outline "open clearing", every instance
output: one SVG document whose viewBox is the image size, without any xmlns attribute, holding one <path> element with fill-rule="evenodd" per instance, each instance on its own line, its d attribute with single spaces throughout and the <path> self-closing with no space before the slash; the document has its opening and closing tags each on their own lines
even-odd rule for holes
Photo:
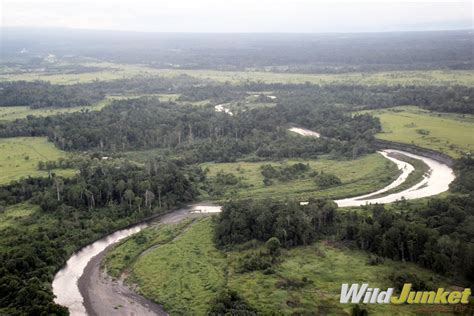
<svg viewBox="0 0 474 316">
<path fill-rule="evenodd" d="M 159 69 L 140 65 L 105 63 L 83 63 L 84 66 L 101 67 L 105 70 L 87 73 L 75 74 L 57 74 L 29 73 L 13 75 L 0 75 L 0 80 L 45 80 L 57 84 L 70 84 L 90 82 L 97 80 L 111 80 L 127 78 L 138 76 L 152 76 L 175 77 L 184 74 L 202 79 L 207 79 L 219 82 L 226 82 L 239 83 L 247 80 L 271 83 L 288 83 L 303 84 L 307 82 L 316 84 L 349 83 L 365 84 L 414 85 L 458 85 L 474 86 L 474 72 L 469 70 L 444 70 L 376 72 L 364 73 L 357 72 L 340 74 L 315 74 L 281 73 L 262 71 L 231 71 L 183 69 Z"/>
<path fill-rule="evenodd" d="M 208 177 L 212 180 L 221 171 L 232 174 L 239 178 L 242 185 L 226 186 L 224 195 L 213 197 L 218 199 L 231 197 L 246 198 L 284 198 L 289 196 L 303 201 L 311 197 L 321 197 L 336 198 L 353 196 L 376 191 L 384 187 L 397 178 L 399 172 L 395 164 L 378 154 L 371 154 L 355 160 L 333 160 L 322 158 L 315 160 L 291 160 L 255 162 L 215 163 L 203 163 L 200 167 L 209 169 Z M 296 163 L 308 164 L 313 171 L 332 173 L 341 179 L 341 185 L 319 190 L 312 177 L 299 178 L 288 181 L 276 181 L 270 186 L 264 185 L 260 167 L 267 164 L 274 166 L 289 166 Z"/>
<path fill-rule="evenodd" d="M 183 234 L 169 243 L 163 245 L 145 253 L 137 259 L 132 268 L 134 282 L 140 285 L 139 289 L 140 293 L 162 304 L 167 312 L 174 314 L 191 315 L 204 315 L 209 301 L 224 284 L 224 270 L 225 262 L 224 255 L 213 246 L 212 239 L 212 233 L 209 220 L 203 220 L 194 225 Z M 128 241 L 134 243 L 136 241 Z"/>
<path fill-rule="evenodd" d="M 89 106 L 70 107 L 64 108 L 60 108 L 52 107 L 33 109 L 28 106 L 14 106 L 10 107 L 2 106 L 0 108 L 0 121 L 4 120 L 8 121 L 25 118 L 30 115 L 37 116 L 50 116 L 58 114 L 85 111 L 99 111 L 106 106 L 110 104 L 113 99 L 117 99 L 117 97 L 106 97 L 108 98 Z"/>
<path fill-rule="evenodd" d="M 274 274 L 265 274 L 260 271 L 245 273 L 236 273 L 236 266 L 238 259 L 253 250 L 223 252 L 215 248 L 212 239 L 212 221 L 208 218 L 199 220 L 186 229 L 176 238 L 166 244 L 145 252 L 128 266 L 126 272 L 131 282 L 137 284 L 140 293 L 164 306 L 165 310 L 172 315 L 189 314 L 205 314 L 210 300 L 215 296 L 224 285 L 234 289 L 262 314 L 303 314 L 310 311 L 325 314 L 349 313 L 353 304 L 348 304 L 345 308 L 339 304 L 340 287 L 342 283 L 369 282 L 370 285 L 383 288 L 392 287 L 394 283 L 388 278 L 393 272 L 404 271 L 415 274 L 420 278 L 431 281 L 438 286 L 448 285 L 445 279 L 413 264 L 392 261 L 387 259 L 379 265 L 369 265 L 368 254 L 362 251 L 350 250 L 337 244 L 325 241 L 315 243 L 311 245 L 283 251 L 281 263 L 274 267 Z M 369 313 L 387 314 L 400 313 L 406 314 L 442 312 L 451 311 L 449 305 L 421 305 L 415 306 L 367 305 Z M 304 277 L 308 280 L 303 287 L 282 287 L 277 285 L 286 280 L 300 280 Z M 131 238 L 120 246 L 119 253 L 125 250 L 140 247 L 135 239 Z M 114 249 L 108 256 L 114 255 Z"/>
<path fill-rule="evenodd" d="M 423 147 L 443 152 L 455 158 L 459 157 L 464 153 L 472 153 L 474 150 L 473 134 L 474 136 L 474 115 L 461 114 L 430 112 L 413 106 L 406 106 L 377 110 L 366 111 L 380 118 L 383 132 L 376 135 L 376 137 L 381 139 L 417 145 Z"/>
<path fill-rule="evenodd" d="M 40 207 L 22 203 L 24 204 L 17 204 L 6 207 L 0 214 L 0 230 L 9 227 L 14 227 L 17 223 L 23 219 L 26 219 L 36 211 Z"/>
<path fill-rule="evenodd" d="M 13 180 L 17 180 L 23 177 L 32 176 L 47 176 L 49 172 L 37 170 L 37 165 L 39 161 L 54 161 L 60 158 L 66 158 L 66 153 L 57 149 L 53 143 L 47 141 L 46 137 L 17 137 L 13 138 L 6 138 L 0 139 L 0 184 L 8 183 Z M 71 176 L 75 174 L 75 170 L 71 169 L 56 169 L 52 171 L 61 176 Z"/>
</svg>

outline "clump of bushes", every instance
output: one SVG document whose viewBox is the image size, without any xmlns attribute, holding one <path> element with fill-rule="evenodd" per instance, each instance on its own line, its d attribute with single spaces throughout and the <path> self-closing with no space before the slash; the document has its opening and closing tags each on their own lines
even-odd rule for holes
<svg viewBox="0 0 474 316">
<path fill-rule="evenodd" d="M 256 310 L 247 302 L 242 298 L 235 291 L 225 288 L 212 300 L 207 315 L 235 315 L 246 316 L 257 315 Z"/>
<path fill-rule="evenodd" d="M 277 281 L 276 286 L 277 288 L 290 290 L 294 290 L 299 289 L 303 287 L 308 284 L 312 283 L 313 282 L 306 277 L 304 277 L 300 280 L 296 279 L 291 279 L 287 278 Z"/>
<path fill-rule="evenodd" d="M 363 307 L 361 307 L 361 306 L 357 304 L 353 306 L 351 310 L 351 316 L 366 316 L 368 315 L 368 311 Z"/>
<path fill-rule="evenodd" d="M 342 184 L 342 181 L 335 175 L 334 174 L 321 172 L 320 174 L 316 176 L 315 181 L 316 185 L 321 188 L 327 188 L 335 186 Z"/>
<path fill-rule="evenodd" d="M 303 177 L 305 173 L 311 170 L 310 166 L 307 164 L 300 163 L 296 163 L 288 166 L 277 166 L 275 167 L 270 164 L 265 164 L 260 167 L 262 176 L 264 177 L 263 183 L 267 186 L 273 184 L 273 180 L 277 180 L 283 182 L 285 182 L 296 179 L 299 177 Z"/>
<path fill-rule="evenodd" d="M 369 265 L 373 266 L 377 265 L 385 263 L 384 262 L 384 258 L 376 255 L 370 255 L 368 262 Z"/>
<path fill-rule="evenodd" d="M 221 171 L 218 172 L 215 179 L 215 182 L 220 185 L 235 185 L 239 183 L 239 180 L 234 174 L 230 173 L 226 173 L 221 170 Z"/>
<path fill-rule="evenodd" d="M 265 274 L 270 274 L 274 273 L 272 266 L 277 263 L 281 254 L 281 244 L 278 238 L 272 237 L 266 242 L 265 246 L 265 250 L 257 252 L 253 252 L 245 255 L 239 259 L 237 268 L 237 272 L 242 273 L 260 270 L 260 271 L 264 271 Z"/>
<path fill-rule="evenodd" d="M 396 271 L 391 274 L 389 278 L 393 283 L 395 290 L 401 291 L 405 283 L 412 283 L 412 290 L 417 291 L 422 291 L 431 290 L 431 286 L 424 280 L 419 277 L 415 274 L 404 271 Z"/>
</svg>

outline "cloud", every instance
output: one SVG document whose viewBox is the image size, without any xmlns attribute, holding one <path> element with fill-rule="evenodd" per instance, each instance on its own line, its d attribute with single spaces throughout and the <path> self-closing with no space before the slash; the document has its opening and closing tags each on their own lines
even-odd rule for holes
<svg viewBox="0 0 474 316">
<path fill-rule="evenodd" d="M 415 2 L 406 0 L 393 1 L 385 0 L 347 1 L 271 0 L 174 0 L 170 1 L 124 0 L 72 0 L 68 1 L 58 0 L 2 0 L 2 26 L 25 26 L 70 27 L 74 28 L 164 32 L 328 32 L 412 30 L 440 28 L 472 28 L 472 5 L 470 1 L 449 2 L 420 0 Z"/>
</svg>

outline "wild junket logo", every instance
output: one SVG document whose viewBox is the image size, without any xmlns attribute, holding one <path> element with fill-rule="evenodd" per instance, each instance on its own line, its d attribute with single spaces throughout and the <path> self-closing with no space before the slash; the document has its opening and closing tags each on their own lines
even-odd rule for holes
<svg viewBox="0 0 474 316">
<path fill-rule="evenodd" d="M 370 288 L 368 283 L 361 284 L 352 284 L 349 288 L 349 284 L 342 284 L 340 299 L 340 303 L 354 303 L 377 304 L 444 304 L 468 304 L 471 293 L 470 288 L 466 288 L 462 291 L 447 291 L 443 288 L 439 288 L 435 291 L 411 291 L 412 284 L 408 283 L 405 283 L 399 296 L 393 296 L 394 288 L 389 288 L 385 290 L 381 290 L 380 288 Z"/>
</svg>

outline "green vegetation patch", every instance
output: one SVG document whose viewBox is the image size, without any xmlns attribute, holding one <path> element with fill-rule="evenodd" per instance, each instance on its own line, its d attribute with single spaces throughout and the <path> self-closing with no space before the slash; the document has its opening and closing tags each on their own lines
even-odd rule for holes
<svg viewBox="0 0 474 316">
<path fill-rule="evenodd" d="M 82 106 L 63 108 L 53 108 L 55 107 L 41 108 L 33 109 L 28 106 L 22 106 L 0 107 L 0 121 L 4 120 L 9 121 L 25 118 L 30 115 L 37 116 L 50 116 L 65 113 L 70 113 L 84 111 L 98 111 L 110 104 L 111 100 L 115 97 L 110 97 L 105 100 L 100 101 L 91 106 Z"/>
<path fill-rule="evenodd" d="M 135 260 L 145 251 L 150 250 L 150 248 L 169 242 L 178 235 L 194 221 L 192 220 L 184 220 L 178 224 L 160 225 L 155 225 L 147 229 L 141 231 L 122 241 L 114 247 L 113 251 L 109 252 L 102 263 L 102 267 L 106 269 L 111 276 L 118 278 L 125 268 Z"/>
<path fill-rule="evenodd" d="M 474 115 L 432 112 L 411 106 L 405 106 L 379 110 L 367 111 L 371 114 L 380 118 L 382 126 L 382 133 L 377 134 L 376 137 L 381 139 L 417 145 L 423 147 L 443 152 L 455 158 L 459 158 L 464 153 L 472 153 L 474 149 L 473 134 L 474 136 Z"/>
<path fill-rule="evenodd" d="M 47 176 L 49 172 L 38 170 L 38 161 L 54 161 L 66 157 L 66 153 L 57 149 L 52 143 L 48 142 L 45 137 L 15 137 L 13 138 L 6 138 L 0 139 L 0 184 L 8 183 L 13 180 L 17 180 L 23 177 L 32 176 Z M 74 175 L 76 171 L 72 169 L 57 169 L 52 171 L 58 175 L 66 177 Z"/>
<path fill-rule="evenodd" d="M 228 286 L 237 292 L 262 314 L 271 314 L 275 313 L 284 315 L 303 314 L 310 312 L 318 314 L 331 314 L 350 313 L 353 304 L 343 305 L 339 303 L 340 288 L 342 283 L 359 283 L 368 282 L 371 286 L 385 288 L 394 286 L 390 276 L 400 270 L 412 273 L 422 279 L 431 279 L 434 284 L 441 286 L 446 285 L 446 281 L 441 277 L 415 265 L 388 260 L 376 265 L 371 265 L 367 253 L 361 251 L 351 250 L 325 241 L 315 243 L 309 246 L 296 247 L 283 253 L 281 263 L 274 267 L 274 274 L 268 274 L 263 271 L 257 271 L 249 273 L 236 273 L 235 266 L 236 259 L 243 254 L 239 252 L 232 252 L 228 254 L 229 269 Z M 373 313 L 378 315 L 399 313 L 414 314 L 422 311 L 429 312 L 449 310 L 447 306 L 434 306 L 424 307 L 384 305 L 363 306 L 368 309 L 369 315 Z"/>
<path fill-rule="evenodd" d="M 303 84 L 307 82 L 318 84 L 344 83 L 348 84 L 352 83 L 374 85 L 378 84 L 401 85 L 458 85 L 472 86 L 474 81 L 474 73 L 470 70 L 437 70 L 413 71 L 354 72 L 339 74 L 315 74 L 281 73 L 266 71 L 230 71 L 187 69 L 158 69 L 140 65 L 110 63 L 104 62 L 102 63 L 83 63 L 82 65 L 88 67 L 99 67 L 90 72 L 78 73 L 49 74 L 37 72 L 17 74 L 0 75 L 0 80 L 25 80 L 29 81 L 40 80 L 49 81 L 55 84 L 71 84 L 91 82 L 98 80 L 112 80 L 142 76 L 153 76 L 176 77 L 184 74 L 201 79 L 208 79 L 213 81 L 222 82 L 240 83 L 248 80 L 269 83 L 282 83 Z"/>
<path fill-rule="evenodd" d="M 179 237 L 169 243 L 148 252 L 139 257 L 131 268 L 133 282 L 139 285 L 140 293 L 162 304 L 166 310 L 172 314 L 189 315 L 203 315 L 208 308 L 209 302 L 225 284 L 225 256 L 215 248 L 212 239 L 211 219 L 203 219 L 194 224 Z"/>
<path fill-rule="evenodd" d="M 224 163 L 201 163 L 203 169 L 209 168 L 208 176 L 212 181 L 216 179 L 219 172 L 234 175 L 239 181 L 238 185 L 224 186 L 220 184 L 212 188 L 212 198 L 219 199 L 231 197 L 246 198 L 263 198 L 270 197 L 274 198 L 291 196 L 303 200 L 312 197 L 322 197 L 335 198 L 353 196 L 373 192 L 387 185 L 397 177 L 399 172 L 395 164 L 378 154 L 372 154 L 353 160 L 332 160 L 325 158 L 314 160 L 285 160 L 274 162 L 246 162 Z M 319 173 L 332 174 L 340 179 L 342 183 L 327 187 L 318 185 L 315 181 L 315 177 L 308 176 L 312 172 L 302 173 L 287 181 L 273 181 L 272 185 L 265 184 L 265 176 L 261 173 L 265 165 L 270 165 L 277 169 L 284 168 L 298 163 L 307 164 L 311 170 Z"/>
<path fill-rule="evenodd" d="M 0 230 L 9 227 L 13 227 L 23 220 L 27 219 L 40 207 L 26 204 L 16 204 L 7 207 L 2 211 L 0 205 Z"/>
<path fill-rule="evenodd" d="M 347 83 L 367 84 L 371 85 L 378 84 L 399 85 L 451 85 L 456 84 L 472 86 L 474 81 L 474 75 L 472 71 L 458 70 L 460 71 L 446 70 L 408 71 L 398 71 L 376 72 L 367 73 L 361 72 L 338 74 L 310 74 L 282 73 L 255 71 L 227 71 L 205 70 L 158 69 L 157 73 L 162 76 L 177 76 L 185 74 L 202 79 L 208 79 L 220 82 L 229 82 L 236 83 L 248 81 L 259 81 L 267 83 L 282 83 L 303 84 L 307 82 L 318 84 Z"/>
</svg>

